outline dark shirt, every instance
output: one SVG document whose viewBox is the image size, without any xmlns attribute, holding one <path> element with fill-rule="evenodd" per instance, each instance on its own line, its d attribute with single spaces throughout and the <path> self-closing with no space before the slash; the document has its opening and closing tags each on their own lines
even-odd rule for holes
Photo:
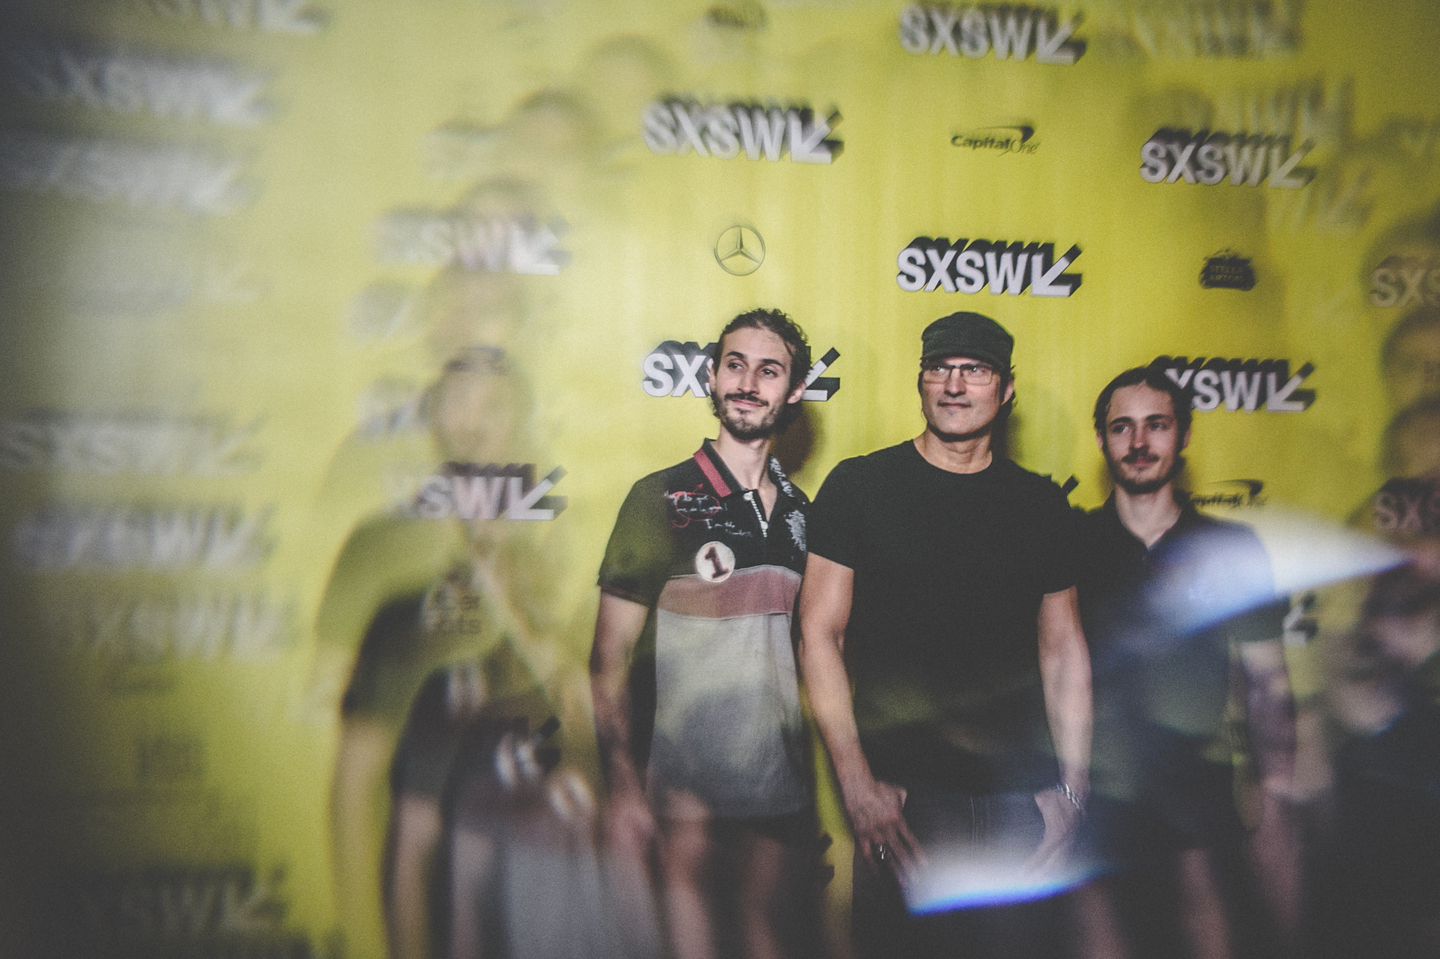
<svg viewBox="0 0 1440 959">
<path fill-rule="evenodd" d="M 1212 845 L 1240 829 L 1232 798 L 1233 756 L 1240 744 L 1230 735 L 1237 727 L 1227 722 L 1227 709 L 1239 668 L 1232 657 L 1232 645 L 1280 638 L 1289 604 L 1276 597 L 1268 555 L 1251 527 L 1202 515 L 1184 500 L 1177 522 L 1148 548 L 1121 523 L 1113 498 L 1084 519 L 1079 594 L 1082 623 L 1090 647 L 1096 720 L 1092 763 L 1094 787 L 1099 795 L 1143 803 L 1172 832 L 1179 846 Z"/>
<path fill-rule="evenodd" d="M 1175 524 L 1149 549 L 1121 523 L 1113 497 L 1085 518 L 1079 586 L 1082 621 L 1090 650 L 1096 691 L 1122 683 L 1150 719 L 1191 735 L 1209 737 L 1219 733 L 1229 692 L 1230 643 L 1279 638 L 1289 604 L 1276 597 L 1269 558 L 1250 526 L 1202 515 L 1186 501 Z"/>
<path fill-rule="evenodd" d="M 810 551 L 854 570 L 852 606 L 843 646 L 862 746 L 876 777 L 901 784 L 976 793 L 1037 789 L 1055 782 L 1057 773 L 1040 684 L 1037 617 L 1044 596 L 1073 586 L 1073 519 L 1064 494 L 1054 483 L 998 456 L 980 473 L 960 474 L 931 465 L 910 441 L 837 464 L 817 496 L 810 513 Z"/>
<path fill-rule="evenodd" d="M 651 608 L 635 652 L 631 677 L 632 747 L 657 800 L 667 790 L 685 791 L 702 800 L 715 815 L 740 818 L 784 815 L 810 804 L 809 772 L 792 637 L 793 613 L 806 559 L 806 496 L 789 482 L 772 456 L 767 469 L 778 495 L 767 519 L 758 492 L 742 488 L 708 439 L 690 459 L 637 481 L 621 507 L 599 574 L 602 591 Z"/>
</svg>

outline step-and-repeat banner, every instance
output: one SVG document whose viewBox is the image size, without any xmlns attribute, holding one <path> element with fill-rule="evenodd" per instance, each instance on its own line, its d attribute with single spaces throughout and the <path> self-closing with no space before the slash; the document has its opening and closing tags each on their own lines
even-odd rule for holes
<svg viewBox="0 0 1440 959">
<path fill-rule="evenodd" d="M 1120 369 L 1154 363 L 1195 392 L 1195 429 L 1184 481 L 1207 508 L 1257 524 L 1305 621 L 1288 648 L 1303 704 L 1325 701 L 1327 642 L 1342 643 L 1356 601 L 1316 589 L 1347 570 L 1346 537 L 1359 528 L 1395 539 L 1435 530 L 1440 509 L 1440 23 L 1431 4 L 1280 0 L 1089 0 L 1032 6 L 857 0 L 6 0 L 0 37 L 0 448 L 3 633 L 0 641 L 3 926 L 62 955 L 370 957 L 386 953 L 380 897 L 404 851 L 391 798 L 407 718 L 501 689 L 538 691 L 559 721 L 562 780 L 549 783 L 555 821 L 582 827 L 603 793 L 597 782 L 587 671 L 599 561 L 618 507 L 634 479 L 687 457 L 714 426 L 706 399 L 705 350 L 728 318 L 757 305 L 785 309 L 807 330 L 816 359 L 802 417 L 777 446 L 796 483 L 813 495 L 834 463 L 919 433 L 915 372 L 921 328 L 957 309 L 990 314 L 1016 335 L 1017 402 L 1005 444 L 1022 466 L 1073 485 L 1071 503 L 1093 509 L 1109 492 L 1090 421 L 1095 394 Z M 849 857 L 843 822 L 828 791 L 822 809 L 835 844 L 832 931 L 842 929 Z M 1283 544 L 1323 520 L 1350 530 L 1298 551 Z"/>
</svg>

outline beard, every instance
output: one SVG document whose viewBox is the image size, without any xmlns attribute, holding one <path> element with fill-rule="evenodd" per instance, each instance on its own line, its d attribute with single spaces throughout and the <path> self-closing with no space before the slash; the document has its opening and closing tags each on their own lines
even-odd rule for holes
<svg viewBox="0 0 1440 959">
<path fill-rule="evenodd" d="M 1142 459 L 1132 454 L 1117 461 L 1106 455 L 1107 466 L 1115 484 L 1130 495 L 1144 495 L 1158 492 L 1173 481 L 1186 464 L 1182 456 L 1176 455 L 1168 470 L 1154 478 L 1142 480 L 1132 478 L 1124 472 L 1123 466 L 1127 464 L 1138 464 Z"/>
<path fill-rule="evenodd" d="M 780 412 L 780 408 L 767 406 L 756 411 L 762 414 L 759 420 L 747 422 L 741 418 L 740 414 L 727 409 L 721 399 L 712 392 L 710 398 L 714 415 L 735 439 L 746 441 L 771 438 L 776 431 L 776 425 Z M 725 396 L 723 400 L 756 399 L 748 394 L 732 393 Z"/>
</svg>

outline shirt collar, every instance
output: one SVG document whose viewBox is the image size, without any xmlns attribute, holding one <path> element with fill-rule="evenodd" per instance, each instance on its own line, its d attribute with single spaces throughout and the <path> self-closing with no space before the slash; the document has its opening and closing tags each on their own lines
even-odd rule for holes
<svg viewBox="0 0 1440 959">
<path fill-rule="evenodd" d="M 744 487 L 735 478 L 714 447 L 714 441 L 707 438 L 695 453 L 694 458 L 712 491 L 721 499 L 744 492 Z M 794 488 L 783 472 L 777 459 L 773 455 L 768 458 L 767 471 L 782 496 L 795 499 Z"/>
<path fill-rule="evenodd" d="M 1113 491 L 1100 510 L 1106 521 L 1114 530 L 1128 538 L 1140 549 L 1148 552 L 1157 548 L 1173 537 L 1182 534 L 1200 521 L 1201 515 L 1195 507 L 1188 493 L 1177 489 L 1175 493 L 1175 500 L 1180 509 L 1180 515 L 1172 526 L 1163 533 L 1153 546 L 1148 547 L 1125 526 L 1119 516 L 1115 493 Z"/>
</svg>

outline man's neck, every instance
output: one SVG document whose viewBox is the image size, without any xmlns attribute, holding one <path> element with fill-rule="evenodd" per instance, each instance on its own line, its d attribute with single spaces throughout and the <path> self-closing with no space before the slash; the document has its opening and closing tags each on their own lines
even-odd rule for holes
<svg viewBox="0 0 1440 959">
<path fill-rule="evenodd" d="M 738 440 L 722 426 L 714 443 L 715 450 L 738 483 L 745 489 L 763 489 L 774 486 L 769 479 L 767 468 L 772 440 L 768 437 L 752 440 Z"/>
<path fill-rule="evenodd" d="M 1117 486 L 1115 490 L 1115 498 L 1117 513 L 1123 525 L 1149 549 L 1180 519 L 1181 509 L 1175 498 L 1173 483 L 1167 483 L 1161 489 L 1147 493 L 1131 493 Z"/>
<path fill-rule="evenodd" d="M 974 473 L 982 471 L 991 464 L 993 458 L 990 432 L 963 437 L 945 438 L 927 429 L 914 440 L 916 449 L 926 461 L 939 468 L 953 473 Z"/>
</svg>

